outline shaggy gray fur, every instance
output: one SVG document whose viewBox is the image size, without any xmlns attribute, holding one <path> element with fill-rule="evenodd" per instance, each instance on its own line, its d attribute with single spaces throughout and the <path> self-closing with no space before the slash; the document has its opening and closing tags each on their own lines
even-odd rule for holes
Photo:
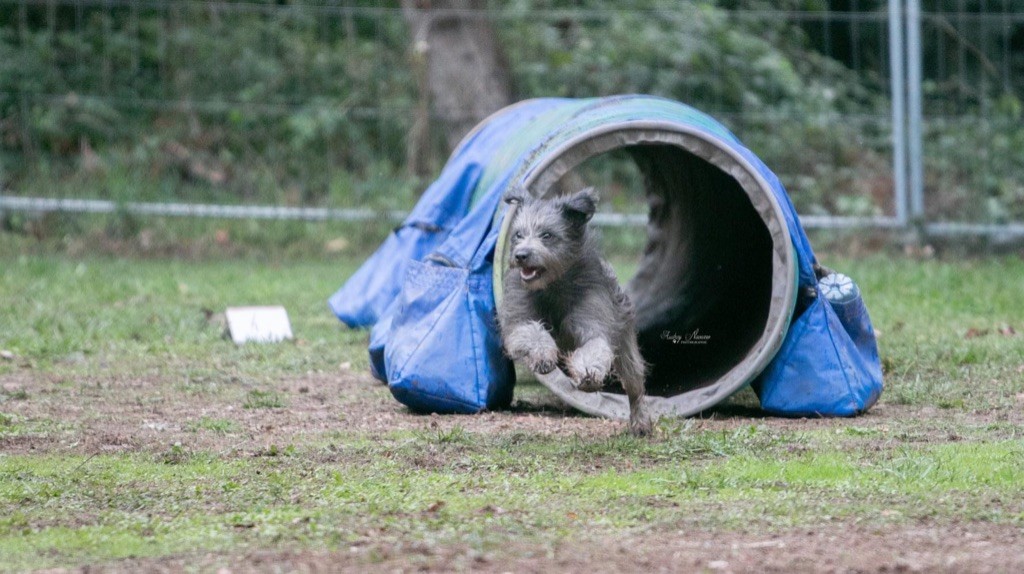
<svg viewBox="0 0 1024 574">
<path fill-rule="evenodd" d="M 522 361 L 534 372 L 546 374 L 562 366 L 579 390 L 590 392 L 601 390 L 609 378 L 619 381 L 628 396 L 630 408 L 630 431 L 638 435 L 649 434 L 653 424 L 644 406 L 645 365 L 638 348 L 633 305 L 621 288 L 610 265 L 601 259 L 595 236 L 587 225 L 595 211 L 598 198 L 592 187 L 574 194 L 549 200 L 534 199 L 518 191 L 509 192 L 504 201 L 519 205 L 510 228 L 511 246 L 507 272 L 504 277 L 504 298 L 498 314 L 505 351 L 514 361 Z"/>
</svg>

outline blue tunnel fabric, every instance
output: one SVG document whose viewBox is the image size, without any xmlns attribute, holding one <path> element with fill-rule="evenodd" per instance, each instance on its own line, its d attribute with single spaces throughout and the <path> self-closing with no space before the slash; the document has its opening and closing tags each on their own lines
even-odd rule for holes
<svg viewBox="0 0 1024 574">
<path fill-rule="evenodd" d="M 515 376 L 511 362 L 503 354 L 495 318 L 493 256 L 505 207 L 500 198 L 509 185 L 522 185 L 527 176 L 563 142 L 596 125 L 625 125 L 650 119 L 672 122 L 706 134 L 745 159 L 763 178 L 779 206 L 797 259 L 797 292 L 806 294 L 775 357 L 751 383 L 765 411 L 784 416 L 848 416 L 865 412 L 878 398 L 882 389 L 882 375 L 874 333 L 862 300 L 831 302 L 819 287 L 816 258 L 789 197 L 773 172 L 718 122 L 687 105 L 648 96 L 619 96 L 595 99 L 536 99 L 505 108 L 478 126 L 455 151 L 437 180 L 427 189 L 409 217 L 329 301 L 330 308 L 349 327 L 372 327 L 369 350 L 373 375 L 386 382 L 396 398 L 418 412 L 472 413 L 509 405 Z"/>
</svg>

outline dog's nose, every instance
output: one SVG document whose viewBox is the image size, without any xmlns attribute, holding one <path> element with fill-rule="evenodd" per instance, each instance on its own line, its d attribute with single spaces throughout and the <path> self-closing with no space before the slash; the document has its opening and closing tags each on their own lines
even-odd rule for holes
<svg viewBox="0 0 1024 574">
<path fill-rule="evenodd" d="M 514 251 L 513 256 L 517 262 L 522 262 L 529 258 L 532 254 L 531 250 L 523 248 L 524 249 L 518 249 Z"/>
</svg>

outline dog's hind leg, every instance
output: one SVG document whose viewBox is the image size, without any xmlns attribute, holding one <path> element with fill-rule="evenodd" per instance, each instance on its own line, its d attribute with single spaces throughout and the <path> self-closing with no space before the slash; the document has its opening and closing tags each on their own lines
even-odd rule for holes
<svg viewBox="0 0 1024 574">
<path fill-rule="evenodd" d="M 504 338 L 505 349 L 510 358 L 516 361 L 525 360 L 527 366 L 531 371 L 541 374 L 548 374 L 558 366 L 558 350 L 557 345 L 552 336 L 540 321 L 529 321 L 512 327 Z"/>
<path fill-rule="evenodd" d="M 635 337 L 626 337 L 616 361 L 615 366 L 616 375 L 623 387 L 629 401 L 630 412 L 629 427 L 631 433 L 637 436 L 647 436 L 653 431 L 653 421 L 647 410 L 645 402 L 645 389 L 646 365 L 639 350 Z"/>
</svg>

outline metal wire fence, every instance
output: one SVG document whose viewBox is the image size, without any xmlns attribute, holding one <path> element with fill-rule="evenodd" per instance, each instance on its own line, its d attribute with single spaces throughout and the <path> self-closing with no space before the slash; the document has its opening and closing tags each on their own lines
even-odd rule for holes
<svg viewBox="0 0 1024 574">
<path fill-rule="evenodd" d="M 398 219 L 446 159 L 440 126 L 418 143 L 408 139 L 422 101 L 401 8 L 340 2 L 113 0 L 0 0 L 0 210 L 103 212 L 126 210 L 148 215 L 331 220 Z M 1024 9 L 1009 0 L 851 0 L 840 7 L 811 10 L 741 9 L 746 3 L 646 3 L 644 9 L 618 10 L 610 3 L 496 2 L 483 11 L 454 11 L 456 18 L 484 18 L 492 23 L 520 96 L 597 96 L 636 90 L 682 100 L 722 120 L 780 176 L 808 226 L 914 228 L 931 233 L 1024 235 L 1024 134 L 1021 119 L 1024 96 Z M 409 172 L 412 145 L 427 146 L 427 175 Z M 628 185 L 629 177 L 613 164 L 604 174 L 612 188 Z M 618 225 L 637 219 L 625 213 L 604 215 L 602 222 Z"/>
</svg>

